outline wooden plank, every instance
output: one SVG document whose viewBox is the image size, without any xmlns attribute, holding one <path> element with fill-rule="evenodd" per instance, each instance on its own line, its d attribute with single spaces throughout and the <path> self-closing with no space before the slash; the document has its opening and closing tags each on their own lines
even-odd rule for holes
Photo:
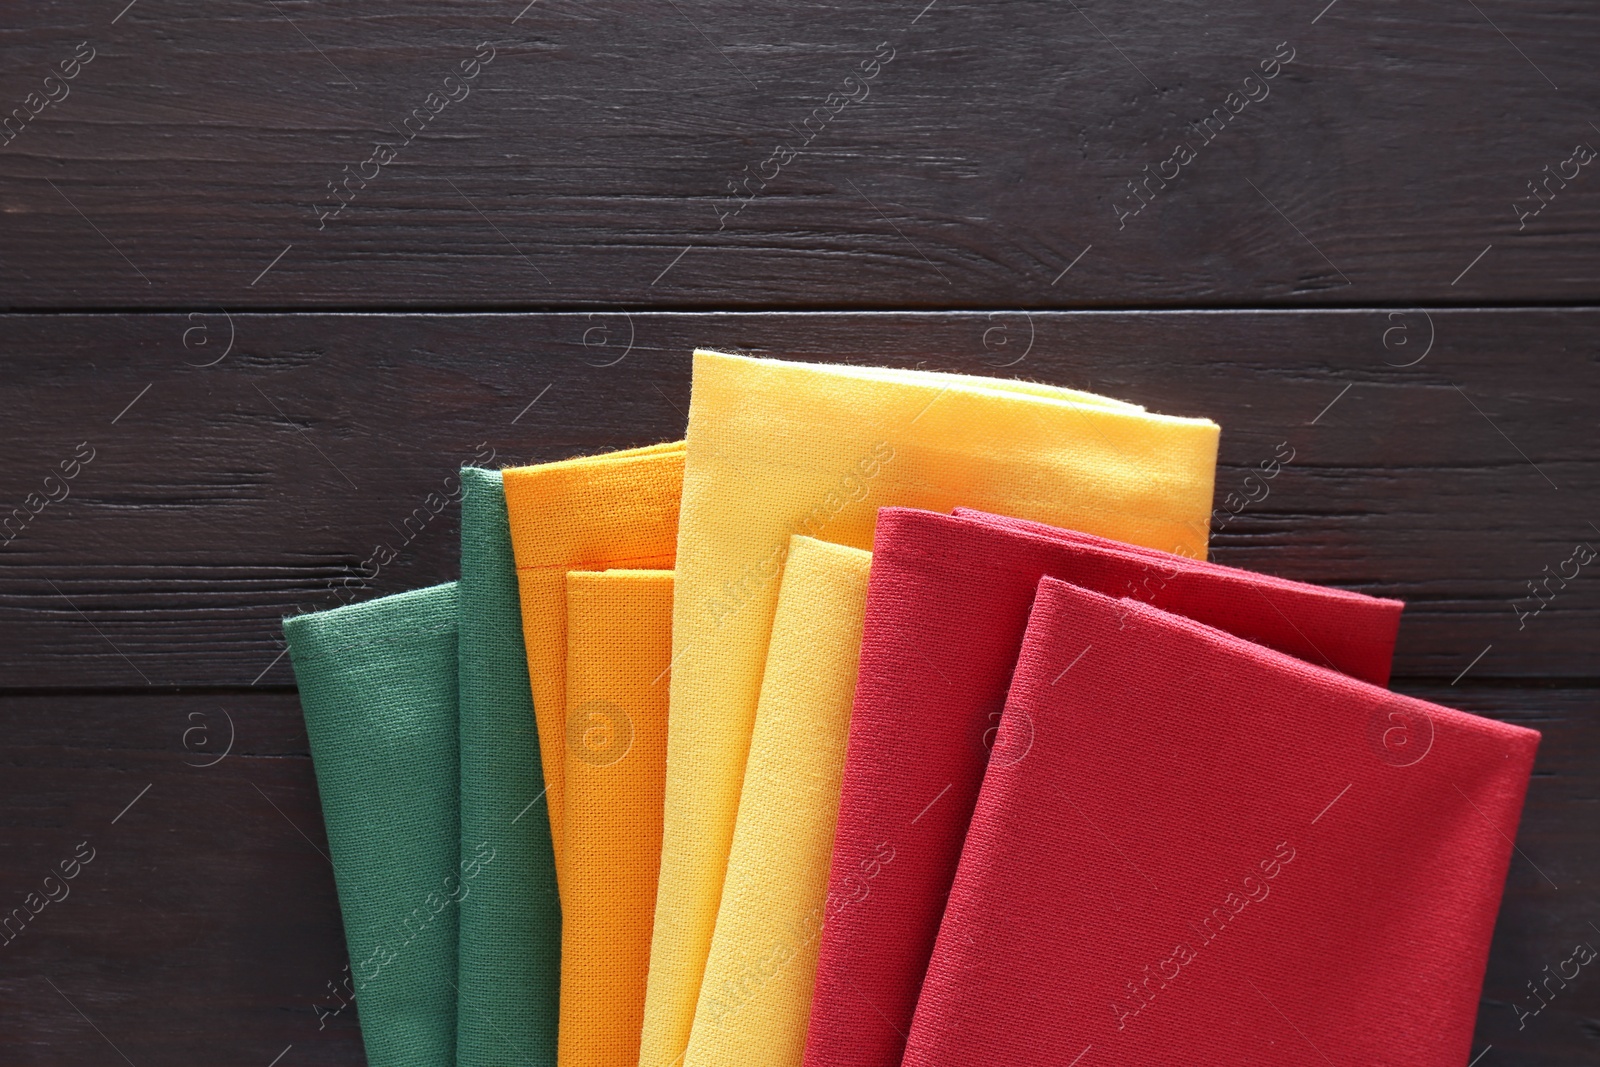
<svg viewBox="0 0 1600 1067">
<path fill-rule="evenodd" d="M 1128 0 L 874 6 L 616 2 L 263 4 L 224 0 L 202 4 L 24 5 L 7 29 L 0 103 L 13 118 L 0 153 L 0 290 L 8 307 L 883 307 L 1029 307 L 1595 300 L 1600 290 L 1591 266 L 1600 247 L 1600 180 L 1576 148 L 1600 144 L 1583 86 L 1591 80 L 1600 8 L 1554 0 L 1488 6 L 1433 0 L 1399 6 L 1271 0 L 1231 6 L 1181 0 L 1151 11 Z"/>
<path fill-rule="evenodd" d="M 449 479 L 460 462 L 536 462 L 680 436 L 688 404 L 690 351 L 696 344 L 804 359 L 837 359 L 1020 376 L 1103 391 L 1168 413 L 1212 416 L 1224 427 L 1217 504 L 1228 510 L 1262 489 L 1244 478 L 1285 446 L 1294 454 L 1262 500 L 1215 524 L 1215 557 L 1224 562 L 1407 599 L 1396 674 L 1419 677 L 1596 676 L 1594 641 L 1600 609 L 1592 568 L 1570 562 L 1576 543 L 1599 544 L 1600 459 L 1590 445 L 1599 393 L 1593 311 L 1386 312 L 1030 314 L 239 315 L 224 317 L 77 315 L 0 317 L 7 355 L 0 517 L 61 485 L 46 479 L 87 444 L 95 457 L 0 550 L 0 687 L 288 684 L 279 618 L 454 577 L 458 532 Z M 370 582 L 344 583 L 381 544 L 400 554 Z M 1526 583 L 1577 569 L 1578 578 L 1533 600 Z M 1433 350 L 1414 367 L 1391 366 L 1422 353 L 1431 332 Z"/>
<path fill-rule="evenodd" d="M 14 907 L 85 840 L 95 852 L 61 901 L 47 905 L 13 941 L 0 946 L 0 989 L 7 1025 L 0 1028 L 0 1059 L 9 1064 L 119 1063 L 108 1041 L 135 1063 L 236 1063 L 261 1067 L 292 1044 L 286 1063 L 326 1065 L 362 1063 L 354 1009 L 321 1020 L 340 1003 L 327 988 L 342 982 L 345 955 L 313 776 L 295 693 L 247 692 L 38 695 L 4 699 L 8 762 L 0 799 L 11 816 L 0 823 L 0 902 Z M 1587 1062 L 1592 1056 L 1593 987 L 1577 984 L 1519 1031 L 1512 1001 L 1529 1007 L 1524 983 L 1569 954 L 1575 940 L 1595 941 L 1589 886 L 1600 876 L 1600 826 L 1593 817 L 1593 769 L 1600 760 L 1600 689 L 1479 685 L 1406 685 L 1410 692 L 1544 731 L 1484 988 L 1475 1050 L 1492 1043 L 1502 1061 L 1538 1067 Z"/>
<path fill-rule="evenodd" d="M 0 847 L 6 857 L 0 888 L 4 909 L 20 908 L 64 859 L 90 854 L 91 861 L 4 945 L 0 988 L 7 1024 L 0 1028 L 0 1059 L 9 1064 L 122 1063 L 216 1063 L 265 1065 L 292 1043 L 291 1064 L 360 1064 L 363 1060 L 354 1008 L 335 1014 L 347 961 L 314 777 L 295 694 L 119 694 L 4 699 L 8 736 Z"/>
</svg>

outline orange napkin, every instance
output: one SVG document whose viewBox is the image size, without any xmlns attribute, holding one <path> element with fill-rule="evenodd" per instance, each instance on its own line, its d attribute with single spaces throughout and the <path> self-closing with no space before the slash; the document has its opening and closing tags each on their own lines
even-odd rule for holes
<svg viewBox="0 0 1600 1067">
<path fill-rule="evenodd" d="M 567 571 L 626 567 L 669 569 L 673 567 L 684 461 L 684 443 L 670 443 L 535 466 L 505 469 L 502 474 L 518 575 L 524 633 L 558 881 L 564 886 L 564 839 L 567 625 Z"/>
</svg>

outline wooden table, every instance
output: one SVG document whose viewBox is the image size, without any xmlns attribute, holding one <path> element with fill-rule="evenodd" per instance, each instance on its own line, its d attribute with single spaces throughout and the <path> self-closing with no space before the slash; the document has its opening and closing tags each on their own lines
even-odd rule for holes
<svg viewBox="0 0 1600 1067">
<path fill-rule="evenodd" d="M 278 620 L 336 604 L 333 587 L 383 543 L 399 555 L 360 591 L 372 597 L 451 578 L 457 562 L 457 510 L 427 503 L 461 461 L 534 462 L 682 434 L 692 347 L 1028 377 L 1098 391 L 1223 424 L 1219 503 L 1283 445 L 1295 456 L 1270 489 L 1213 532 L 1218 561 L 1407 600 L 1394 688 L 1544 731 L 1484 989 L 1474 1050 L 1481 1064 L 1574 1065 L 1600 1060 L 1600 978 L 1586 972 L 1520 1028 L 1513 1004 L 1579 941 L 1599 943 L 1600 567 L 1529 590 L 1600 537 L 1597 316 L 1600 197 L 1595 71 L 1600 7 L 1542 0 L 1131 5 L 1107 0 L 965 4 L 494 3 L 114 2 L 17 5 L 0 40 L 7 123 L 0 134 L 0 354 L 0 705 L 7 737 L 0 786 L 0 909 L 19 907 L 62 862 L 89 861 L 0 951 L 0 1061 L 9 1064 L 359 1064 L 355 1011 L 329 1015 L 346 961 L 310 759 Z"/>
</svg>

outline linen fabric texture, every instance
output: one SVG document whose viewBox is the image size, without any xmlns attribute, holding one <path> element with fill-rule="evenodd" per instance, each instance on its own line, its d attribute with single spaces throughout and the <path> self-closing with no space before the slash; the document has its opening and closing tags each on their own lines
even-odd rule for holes
<svg viewBox="0 0 1600 1067">
<path fill-rule="evenodd" d="M 502 472 L 519 582 L 523 631 L 546 790 L 546 804 L 559 882 L 563 875 L 567 645 L 566 572 L 617 568 L 669 569 L 673 567 L 684 462 L 683 442 L 669 443 L 528 467 L 508 468 Z"/>
<path fill-rule="evenodd" d="M 1539 734 L 1401 696 L 1133 600 L 1113 600 L 1048 577 L 1042 579 L 907 1046 L 906 1067 L 994 1062 L 1056 1066 L 1089 1052 L 1096 1064 L 1389 1063 L 1434 1067 L 1467 1063 L 1490 939 Z"/>
<path fill-rule="evenodd" d="M 1387 680 L 1402 603 L 1298 583 L 1046 526 L 962 509 L 956 516 L 888 507 L 879 514 L 861 652 L 806 1053 L 806 1067 L 897 1067 L 995 734 L 1039 578 L 1050 574 L 1108 594 L 1129 594 L 1282 651 L 1379 683 Z M 1064 661 L 1058 684 L 1069 687 L 1078 668 Z M 1130 678 L 1140 665 L 1132 660 L 1123 667 Z M 1084 659 L 1108 653 L 1097 645 Z"/>
<path fill-rule="evenodd" d="M 718 909 L 785 556 L 793 533 L 869 549 L 878 506 L 895 504 L 943 510 L 966 504 L 1202 556 L 1211 501 L 1218 429 L 1208 420 L 1171 418 L 1071 390 L 994 379 L 754 359 L 700 351 L 695 356 L 676 566 L 672 691 L 661 871 L 640 1064 L 644 1067 L 670 1067 L 686 1052 Z"/>
<path fill-rule="evenodd" d="M 461 476 L 461 577 L 457 585 L 459 646 L 460 851 L 477 872 L 460 901 L 456 1063 L 461 1067 L 496 1067 L 504 1063 L 549 1065 L 556 1059 L 561 920 L 548 818 L 541 798 L 545 791 L 530 686 L 507 510 L 500 472 L 464 467 Z"/>
<path fill-rule="evenodd" d="M 558 1062 L 563 1067 L 636 1067 L 659 864 L 670 664 L 673 579 L 670 571 L 610 570 L 566 575 L 568 728 L 565 740 L 567 862 L 562 947 Z"/>
<path fill-rule="evenodd" d="M 436 1067 L 456 1056 L 457 904 L 471 892 L 473 881 L 459 865 L 457 690 L 457 587 L 450 583 L 284 620 L 284 631 L 299 690 L 322 806 L 368 1062 L 374 1067 Z"/>
<path fill-rule="evenodd" d="M 854 693 L 871 554 L 797 535 L 791 541 L 779 592 L 725 883 L 684 1067 L 799 1067 L 803 1056 L 852 700 Z"/>
</svg>

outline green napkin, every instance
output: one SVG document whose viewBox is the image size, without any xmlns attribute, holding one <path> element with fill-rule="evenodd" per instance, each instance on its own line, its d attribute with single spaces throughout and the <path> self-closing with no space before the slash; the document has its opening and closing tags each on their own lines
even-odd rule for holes
<svg viewBox="0 0 1600 1067">
<path fill-rule="evenodd" d="M 299 686 L 332 858 L 369 1067 L 441 1067 L 452 1063 L 456 1053 L 457 906 L 472 896 L 490 866 L 474 877 L 472 859 L 460 864 L 457 716 L 457 589 L 451 583 L 285 620 L 284 630 Z"/>
<path fill-rule="evenodd" d="M 460 908 L 457 1056 L 458 1067 L 503 1067 L 528 1064 L 542 1067 L 556 1063 L 561 922 L 550 830 L 522 628 L 517 580 L 502 478 L 498 471 L 462 468 L 461 577 L 459 584 L 460 856 L 481 868 Z"/>
</svg>

